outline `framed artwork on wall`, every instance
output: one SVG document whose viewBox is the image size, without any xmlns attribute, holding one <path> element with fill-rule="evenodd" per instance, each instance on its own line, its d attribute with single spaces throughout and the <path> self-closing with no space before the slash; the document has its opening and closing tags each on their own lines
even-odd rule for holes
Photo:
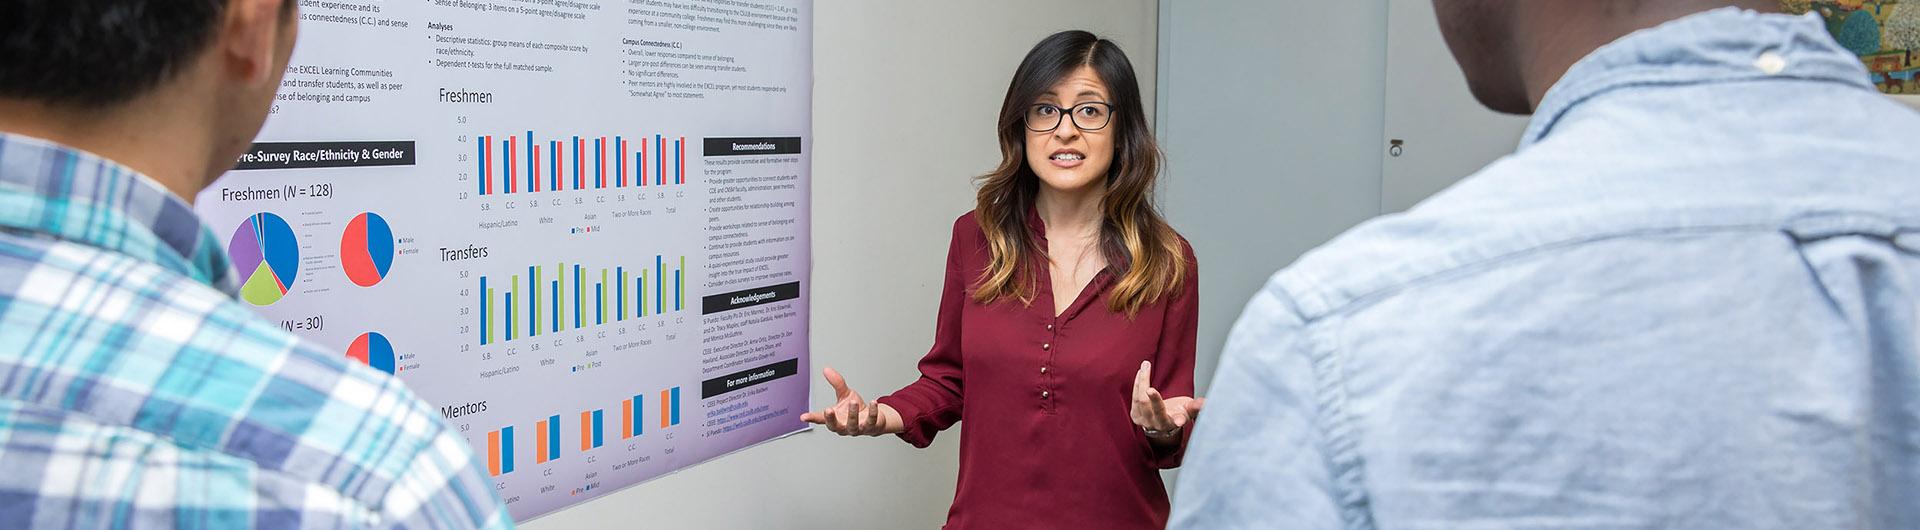
<svg viewBox="0 0 1920 530">
<path fill-rule="evenodd" d="M 1859 56 L 1868 68 L 1874 84 L 1882 91 L 1920 108 L 1920 0 L 1781 0 L 1782 11 L 1793 14 L 1818 13 L 1829 30 L 1841 44 Z"/>
</svg>

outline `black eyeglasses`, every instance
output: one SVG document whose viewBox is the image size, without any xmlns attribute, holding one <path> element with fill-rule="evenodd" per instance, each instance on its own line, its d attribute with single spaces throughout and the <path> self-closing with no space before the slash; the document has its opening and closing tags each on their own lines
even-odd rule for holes
<svg viewBox="0 0 1920 530">
<path fill-rule="evenodd" d="M 1096 131 L 1104 128 L 1111 122 L 1112 106 L 1105 102 L 1086 102 L 1067 108 L 1049 104 L 1038 104 L 1031 106 L 1025 117 L 1026 126 L 1030 131 L 1043 133 L 1055 131 L 1063 122 L 1063 117 L 1069 117 L 1080 131 Z"/>
</svg>

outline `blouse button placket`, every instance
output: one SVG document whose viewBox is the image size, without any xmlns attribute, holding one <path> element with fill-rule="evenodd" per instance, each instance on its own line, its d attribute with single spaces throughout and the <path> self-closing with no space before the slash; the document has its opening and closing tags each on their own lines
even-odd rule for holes
<svg viewBox="0 0 1920 530">
<path fill-rule="evenodd" d="M 1057 337 L 1057 323 L 1050 322 L 1044 325 L 1046 332 L 1040 348 L 1043 353 L 1039 370 L 1041 377 L 1041 385 L 1043 389 L 1039 394 L 1043 410 L 1052 411 L 1053 405 L 1050 376 L 1053 353 L 1052 343 Z"/>
</svg>

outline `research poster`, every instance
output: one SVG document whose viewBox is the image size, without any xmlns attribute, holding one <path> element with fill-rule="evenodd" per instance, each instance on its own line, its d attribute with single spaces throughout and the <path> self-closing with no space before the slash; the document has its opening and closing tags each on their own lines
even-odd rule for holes
<svg viewBox="0 0 1920 530">
<path fill-rule="evenodd" d="M 797 418 L 807 408 L 812 5 L 807 0 L 300 0 L 301 37 L 264 132 L 231 172 L 198 197 L 197 207 L 225 243 L 247 304 L 291 332 L 403 381 L 465 435 L 517 520 L 535 517 L 805 427 Z"/>
</svg>

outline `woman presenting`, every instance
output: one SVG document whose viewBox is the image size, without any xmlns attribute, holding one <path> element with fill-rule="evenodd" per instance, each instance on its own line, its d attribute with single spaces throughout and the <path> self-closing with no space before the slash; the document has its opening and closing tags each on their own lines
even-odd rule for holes
<svg viewBox="0 0 1920 530">
<path fill-rule="evenodd" d="M 954 223 L 934 344 L 919 364 L 919 380 L 872 403 L 850 389 L 835 370 L 826 367 L 824 375 L 839 397 L 834 406 L 802 416 L 841 435 L 896 435 L 917 447 L 926 447 L 937 433 L 963 420 L 957 492 L 946 525 L 949 529 L 1071 528 L 1163 528 L 1170 508 L 1158 470 L 1177 466 L 1202 401 L 1192 397 L 1197 303 L 1197 264 L 1189 246 L 1155 211 L 1153 197 L 1160 154 L 1146 121 L 1136 76 L 1126 55 L 1113 43 L 1080 30 L 1048 36 L 1031 50 L 1013 76 L 997 123 L 1004 161 L 981 180 L 976 209 Z"/>
</svg>

